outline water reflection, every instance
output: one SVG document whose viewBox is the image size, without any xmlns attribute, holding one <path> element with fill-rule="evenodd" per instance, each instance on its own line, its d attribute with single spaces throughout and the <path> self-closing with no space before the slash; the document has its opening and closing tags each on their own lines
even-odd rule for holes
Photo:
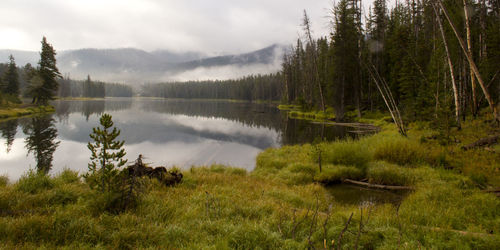
<svg viewBox="0 0 500 250">
<path fill-rule="evenodd" d="M 333 185 L 328 188 L 329 192 L 334 200 L 340 203 L 345 204 L 359 205 L 368 204 L 382 204 L 389 203 L 398 205 L 409 192 L 403 191 L 391 191 L 383 190 L 369 189 L 362 187 L 352 185 L 344 184 L 339 185 Z"/>
<path fill-rule="evenodd" d="M 345 126 L 331 126 L 323 124 L 316 123 L 312 123 L 304 120 L 292 119 L 285 117 L 285 122 L 283 122 L 282 133 L 282 144 L 287 145 L 299 144 L 306 143 L 311 143 L 316 140 L 322 140 L 331 141 L 347 137 L 355 137 L 355 134 L 348 132 L 353 129 Z"/>
<path fill-rule="evenodd" d="M 145 155 L 147 161 L 156 165 L 177 166 L 183 168 L 188 168 L 193 165 L 207 165 L 215 163 L 225 164 L 245 168 L 250 171 L 255 167 L 255 157 L 264 149 L 288 144 L 309 143 L 319 136 L 331 140 L 346 136 L 348 128 L 344 127 L 327 126 L 289 118 L 272 104 L 235 103 L 211 101 L 150 99 L 118 98 L 97 100 L 60 100 L 53 103 L 56 108 L 55 114 L 40 117 L 26 118 L 4 122 L 0 122 L 1 137 L 0 142 L 0 174 L 8 174 L 13 181 L 31 166 L 45 173 L 51 169 L 55 173 L 65 168 L 71 168 L 82 173 L 86 171 L 90 153 L 86 147 L 92 128 L 98 126 L 100 115 L 105 112 L 110 113 L 116 126 L 122 131 L 119 140 L 125 140 L 126 155 L 132 161 L 140 154 Z M 16 130 L 17 125 L 22 127 L 22 131 Z"/>
<path fill-rule="evenodd" d="M 105 112 L 116 111 L 130 109 L 132 104 L 132 100 L 128 98 L 115 98 L 117 99 L 81 100 L 59 100 L 52 103 L 56 107 L 56 112 L 55 114 L 60 121 L 67 122 L 70 114 L 75 113 L 81 113 L 87 122 L 93 114 L 99 116 Z"/>
<path fill-rule="evenodd" d="M 55 128 L 54 121 L 50 116 L 40 117 L 42 116 L 38 116 L 30 119 L 30 121 L 23 126 L 23 133 L 26 134 L 25 142 L 25 146 L 29 153 L 33 153 L 35 157 L 37 163 L 36 164 L 37 171 L 47 174 L 52 167 L 53 155 L 56 149 L 60 142 L 58 140 L 56 143 L 57 133 L 57 129 Z"/>
<path fill-rule="evenodd" d="M 0 131 L 2 135 L 2 136 L 6 141 L 5 146 L 6 144 L 6 153 L 10 153 L 11 147 L 14 141 L 15 136 L 17 132 L 18 121 L 19 120 L 15 119 L 13 120 L 9 120 L 5 122 L 0 123 Z"/>
</svg>

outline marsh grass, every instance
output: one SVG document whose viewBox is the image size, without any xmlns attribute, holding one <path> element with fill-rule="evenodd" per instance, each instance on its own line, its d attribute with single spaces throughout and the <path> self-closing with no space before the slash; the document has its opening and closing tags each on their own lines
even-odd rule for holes
<svg viewBox="0 0 500 250">
<path fill-rule="evenodd" d="M 428 167 L 411 169 L 418 182 L 418 189 L 402 202 L 397 216 L 397 207 L 390 204 L 374 206 L 369 204 L 353 205 L 336 203 L 329 196 L 329 192 L 323 186 L 312 183 L 290 184 L 282 181 L 278 178 L 266 178 L 229 167 L 215 165 L 205 167 L 193 168 L 184 172 L 185 177 L 182 183 L 173 187 L 167 187 L 155 180 L 145 179 L 147 190 L 135 209 L 116 214 L 109 213 L 104 209 L 96 207 L 99 197 L 71 171 L 66 170 L 54 177 L 43 178 L 33 173 L 28 173 L 17 182 L 0 188 L 0 248 L 110 248 L 129 249 L 158 247 L 188 249 L 206 248 L 217 249 L 302 249 L 310 247 L 321 248 L 326 240 L 328 247 L 332 247 L 332 239 L 336 242 L 350 214 L 355 214 L 349 226 L 350 232 L 342 238 L 342 247 L 348 249 L 354 248 L 356 241 L 362 248 L 394 248 L 399 243 L 409 249 L 421 247 L 446 248 L 452 239 L 453 245 L 471 249 L 492 249 L 498 242 L 500 203 L 493 195 L 482 193 L 468 182 L 467 178 L 442 169 L 435 169 Z M 295 163 L 281 169 L 287 173 L 320 176 L 312 164 Z M 362 173 L 358 167 L 326 164 L 323 173 L 343 172 L 337 176 Z M 384 162 L 368 163 L 367 173 L 386 168 L 406 168 Z M 475 237 L 462 235 L 449 230 L 460 230 L 482 233 L 486 237 Z M 360 221 L 360 209 L 363 209 L 363 232 L 357 241 L 356 236 Z M 443 231 L 427 230 L 434 227 Z M 400 223 L 403 231 L 400 238 Z"/>
<path fill-rule="evenodd" d="M 17 105 L 13 107 L 0 107 L 0 120 L 5 119 L 19 117 L 24 116 L 33 115 L 41 113 L 48 113 L 55 112 L 55 108 L 52 106 L 45 106 L 23 107 L 18 107 L 18 105 Z"/>
<path fill-rule="evenodd" d="M 322 143 L 323 163 L 320 173 L 312 145 L 286 146 L 279 149 L 268 149 L 258 155 L 256 169 L 249 173 L 241 169 L 218 165 L 192 168 L 183 172 L 183 181 L 176 186 L 166 187 L 156 180 L 143 179 L 145 192 L 135 208 L 114 214 L 103 208 L 102 195 L 94 192 L 80 179 L 77 173 L 66 169 L 53 178 L 28 172 L 16 182 L 0 185 L 0 248 L 7 249 L 57 248 L 112 249 L 162 248 L 173 249 L 294 249 L 337 247 L 339 236 L 351 214 L 353 216 L 341 241 L 341 247 L 345 249 L 465 249 L 497 249 L 500 241 L 500 200 L 492 194 L 482 192 L 477 184 L 490 185 L 495 172 L 488 172 L 498 164 L 493 156 L 479 150 L 463 152 L 458 149 L 459 145 L 441 145 L 433 141 L 420 141 L 421 137 L 433 133 L 422 128 L 410 130 L 409 138 L 401 138 L 391 130 L 384 129 L 381 133 L 357 140 Z M 364 202 L 360 204 L 344 204 L 336 202 L 324 184 L 340 183 L 345 178 L 360 180 L 365 179 L 372 183 L 392 185 L 407 185 L 415 187 L 399 205 Z M 475 161 L 485 165 L 472 176 L 459 174 Z M 358 239 L 359 224 L 363 225 Z M 391 128 L 391 124 L 384 124 L 383 128 Z M 403 152 L 399 147 L 409 150 Z"/>
<path fill-rule="evenodd" d="M 4 187 L 7 186 L 8 182 L 9 184 L 9 179 L 7 175 L 0 175 L 0 187 Z"/>
</svg>

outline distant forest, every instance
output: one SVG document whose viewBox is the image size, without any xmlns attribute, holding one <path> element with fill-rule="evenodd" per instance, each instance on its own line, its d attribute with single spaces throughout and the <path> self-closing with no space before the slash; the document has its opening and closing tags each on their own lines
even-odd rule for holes
<svg viewBox="0 0 500 250">
<path fill-rule="evenodd" d="M 107 83 L 99 81 L 92 81 L 89 75 L 85 81 L 81 80 L 72 80 L 68 78 L 64 78 L 59 80 L 59 97 L 88 97 L 92 98 L 113 97 L 132 97 L 134 94 L 132 87 L 124 84 L 112 83 Z"/>
<path fill-rule="evenodd" d="M 304 34 L 295 44 L 290 52 L 285 56 L 282 70 L 283 78 L 283 100 L 288 103 L 297 103 L 309 109 L 323 109 L 327 106 L 333 107 L 337 120 L 342 120 L 348 114 L 361 116 L 363 110 L 387 110 L 388 105 L 395 113 L 401 113 L 404 120 L 449 120 L 451 125 L 460 127 L 460 121 L 470 114 L 476 116 L 480 108 L 487 107 L 499 121 L 498 106 L 500 91 L 500 0 L 465 0 L 397 1 L 393 9 L 388 9 L 386 0 L 375 0 L 370 10 L 362 10 L 362 0 L 338 0 L 330 20 L 333 27 L 329 36 L 314 39 L 311 34 L 309 19 L 305 12 L 303 22 Z"/>
<path fill-rule="evenodd" d="M 279 73 L 275 74 L 250 76 L 234 80 L 214 81 L 199 81 L 177 82 L 150 84 L 143 86 L 141 94 L 143 96 L 169 98 L 204 99 L 232 99 L 252 101 L 260 100 L 277 101 L 281 100 L 281 95 L 283 76 Z"/>
<path fill-rule="evenodd" d="M 375 0 L 370 10 L 362 10 L 362 0 L 339 0 L 334 8 L 330 20 L 333 29 L 327 37 L 313 38 L 310 21 L 305 11 L 302 26 L 304 32 L 284 57 L 282 71 L 277 74 L 262 76 L 252 76 L 236 80 L 220 81 L 201 81 L 151 84 L 143 87 L 141 95 L 170 98 L 199 98 L 255 100 L 280 100 L 284 103 L 299 104 L 305 110 L 333 108 L 337 120 L 341 121 L 352 116 L 361 116 L 364 111 L 388 110 L 406 121 L 425 120 L 444 122 L 449 126 L 460 126 L 461 121 L 468 115 L 476 116 L 481 108 L 488 107 L 499 121 L 498 106 L 500 91 L 500 0 L 473 0 L 397 1 L 395 6 L 389 10 L 386 0 Z"/>
<path fill-rule="evenodd" d="M 87 80 L 75 80 L 65 77 L 61 79 L 57 79 L 59 86 L 57 95 L 60 97 L 106 97 L 104 96 L 113 97 L 131 97 L 134 93 L 132 87 L 124 84 L 114 83 L 107 83 L 99 81 L 94 81 L 88 76 Z M 28 90 L 30 75 L 34 68 L 29 63 L 23 67 L 17 67 L 18 81 L 19 83 L 20 95 L 24 97 L 28 97 Z M 0 76 L 4 76 L 7 71 L 9 65 L 5 63 L 0 63 Z"/>
</svg>

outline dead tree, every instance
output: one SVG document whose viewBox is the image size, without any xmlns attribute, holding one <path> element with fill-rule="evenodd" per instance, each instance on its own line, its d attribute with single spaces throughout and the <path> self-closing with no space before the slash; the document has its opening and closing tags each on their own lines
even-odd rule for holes
<svg viewBox="0 0 500 250">
<path fill-rule="evenodd" d="M 318 88 L 320 96 L 321 106 L 323 112 L 325 112 L 325 108 L 324 97 L 320 79 L 319 78 L 319 73 L 317 59 L 317 51 L 315 46 L 313 45 L 315 44 L 312 38 L 310 26 L 310 21 L 306 11 L 304 9 L 304 16 L 303 23 L 304 29 L 308 38 L 308 41 L 311 47 L 313 60 L 312 59 L 314 75 L 315 80 L 318 84 Z"/>
<path fill-rule="evenodd" d="M 500 124 L 500 115 L 498 109 L 494 100 L 491 96 L 486 85 L 485 84 L 473 59 L 472 56 L 466 48 L 464 42 L 462 38 L 459 34 L 455 26 L 451 20 L 445 7 L 441 0 L 436 0 L 438 5 L 442 10 L 448 22 L 456 36 L 463 51 L 466 56 L 468 62 L 470 67 L 477 79 L 479 83 L 492 112 L 496 122 Z"/>
<path fill-rule="evenodd" d="M 458 129 L 461 129 L 460 116 L 461 112 L 460 107 L 459 97 L 457 84 L 456 83 L 453 64 L 452 63 L 449 49 L 445 34 L 441 20 L 439 14 L 435 5 L 433 5 L 433 7 L 441 34 L 446 53 L 452 84 L 453 94 L 454 94 L 455 110 L 456 121 L 457 123 Z"/>
</svg>

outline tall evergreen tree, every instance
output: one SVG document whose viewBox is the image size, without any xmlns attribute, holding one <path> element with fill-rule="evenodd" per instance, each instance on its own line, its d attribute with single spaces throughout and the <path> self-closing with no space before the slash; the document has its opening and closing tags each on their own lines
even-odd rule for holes
<svg viewBox="0 0 500 250">
<path fill-rule="evenodd" d="M 8 66 L 4 76 L 4 88 L 3 92 L 17 97 L 19 94 L 19 77 L 14 57 L 10 54 Z"/>
<path fill-rule="evenodd" d="M 32 102 L 38 104 L 46 104 L 49 100 L 53 100 L 56 93 L 58 89 L 58 85 L 57 78 L 61 78 L 61 74 L 58 69 L 56 65 L 56 59 L 55 57 L 56 53 L 51 44 L 48 43 L 45 37 L 43 37 L 42 42 L 42 46 L 40 54 L 40 60 L 38 64 L 37 74 L 40 78 L 36 81 L 32 81 L 30 88 L 30 93 L 33 99 Z"/>
</svg>

